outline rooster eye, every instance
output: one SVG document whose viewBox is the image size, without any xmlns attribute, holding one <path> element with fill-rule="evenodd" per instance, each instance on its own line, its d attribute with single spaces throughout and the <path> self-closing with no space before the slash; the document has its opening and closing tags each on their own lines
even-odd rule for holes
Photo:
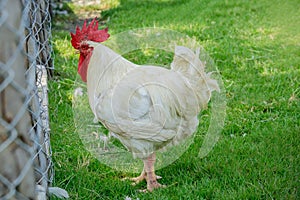
<svg viewBox="0 0 300 200">
<path fill-rule="evenodd" d="M 88 44 L 82 44 L 81 46 L 81 50 L 84 51 L 88 50 L 90 48 Z"/>
</svg>

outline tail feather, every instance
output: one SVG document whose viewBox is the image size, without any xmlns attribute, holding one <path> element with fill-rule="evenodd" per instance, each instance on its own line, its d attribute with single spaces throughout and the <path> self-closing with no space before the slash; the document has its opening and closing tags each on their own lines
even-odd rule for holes
<svg viewBox="0 0 300 200">
<path fill-rule="evenodd" d="M 199 47 L 194 53 L 191 49 L 181 46 L 176 46 L 175 50 L 175 54 L 173 62 L 171 64 L 171 69 L 180 73 L 184 76 L 191 86 L 195 92 L 196 96 L 197 96 L 200 108 L 205 108 L 211 96 L 211 92 L 215 90 L 220 92 L 218 84 L 216 80 L 210 78 L 211 73 L 205 73 L 205 63 L 200 60 L 200 51 Z"/>
</svg>

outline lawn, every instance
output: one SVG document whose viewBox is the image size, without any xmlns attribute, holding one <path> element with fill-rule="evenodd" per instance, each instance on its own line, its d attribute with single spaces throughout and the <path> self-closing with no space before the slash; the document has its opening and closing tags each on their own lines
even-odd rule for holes
<svg viewBox="0 0 300 200">
<path fill-rule="evenodd" d="M 248 1 L 240 0 L 200 0 L 159 0 L 151 1 L 115 0 L 101 5 L 81 7 L 70 3 L 64 4 L 65 8 L 74 11 L 68 17 L 54 17 L 52 34 L 55 59 L 55 75 L 49 82 L 49 105 L 51 129 L 51 140 L 55 173 L 54 185 L 66 189 L 70 195 L 70 199 L 123 199 L 127 196 L 133 199 L 289 199 L 300 199 L 300 46 L 300 5 L 298 0 L 281 1 L 261 0 Z M 211 152 L 205 158 L 199 158 L 198 153 L 208 126 L 210 111 L 206 111 L 201 117 L 202 124 L 196 134 L 194 142 L 180 158 L 170 165 L 157 171 L 163 178 L 160 182 L 168 186 L 150 193 L 142 193 L 137 190 L 146 188 L 145 182 L 131 187 L 130 182 L 120 180 L 124 177 L 139 175 L 115 170 L 101 163 L 84 146 L 75 128 L 72 104 L 75 80 L 78 78 L 77 73 L 78 53 L 71 47 L 69 33 L 87 12 L 97 15 L 103 23 L 103 27 L 108 26 L 111 35 L 138 28 L 157 27 L 177 31 L 197 40 L 213 60 L 221 74 L 226 92 L 227 106 L 226 121 L 219 140 Z M 143 54 L 137 51 L 124 56 L 135 62 L 142 63 L 154 58 L 153 53 Z M 171 57 L 166 54 L 165 59 L 159 60 L 164 63 L 171 63 Z"/>
</svg>

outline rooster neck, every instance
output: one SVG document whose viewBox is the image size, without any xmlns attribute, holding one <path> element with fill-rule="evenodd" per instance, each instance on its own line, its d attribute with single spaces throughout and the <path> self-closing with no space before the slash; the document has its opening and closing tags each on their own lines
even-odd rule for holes
<svg viewBox="0 0 300 200">
<path fill-rule="evenodd" d="M 93 53 L 88 64 L 89 66 L 87 78 L 88 76 L 88 82 L 93 82 L 94 84 L 96 80 L 91 80 L 93 79 L 97 79 L 97 83 L 100 84 L 99 87 L 105 86 L 107 87 L 111 87 L 111 85 L 115 85 L 124 76 L 127 72 L 136 67 L 136 65 L 127 60 L 120 55 L 115 52 L 111 49 L 101 44 L 95 44 L 97 45 L 92 47 L 94 47 Z"/>
<path fill-rule="evenodd" d="M 131 70 L 137 66 L 130 62 L 115 52 L 111 49 L 101 44 L 91 43 L 94 48 L 93 52 L 88 65 L 87 74 L 87 88 L 89 95 L 90 100 L 90 104 L 93 105 L 94 100 L 94 96 L 98 96 L 102 93 L 115 87 L 126 74 Z"/>
</svg>

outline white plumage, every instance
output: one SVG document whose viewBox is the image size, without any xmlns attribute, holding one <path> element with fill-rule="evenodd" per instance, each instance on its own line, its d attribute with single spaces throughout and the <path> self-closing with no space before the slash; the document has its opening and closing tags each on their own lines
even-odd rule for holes
<svg viewBox="0 0 300 200">
<path fill-rule="evenodd" d="M 130 62 L 107 47 L 101 44 L 92 42 L 87 43 L 94 48 L 88 67 L 87 78 L 87 84 L 89 100 L 90 105 L 95 115 L 122 143 L 126 148 L 132 152 L 134 156 L 144 159 L 148 157 L 154 152 L 169 145 L 176 144 L 193 133 L 196 129 L 198 125 L 198 121 L 197 116 L 201 108 L 206 108 L 209 99 L 213 90 L 219 90 L 218 86 L 216 81 L 211 79 L 204 71 L 204 64 L 199 59 L 199 49 L 196 54 L 186 47 L 178 46 L 175 49 L 175 55 L 174 60 L 171 65 L 171 70 L 155 66 L 139 66 Z"/>
</svg>

